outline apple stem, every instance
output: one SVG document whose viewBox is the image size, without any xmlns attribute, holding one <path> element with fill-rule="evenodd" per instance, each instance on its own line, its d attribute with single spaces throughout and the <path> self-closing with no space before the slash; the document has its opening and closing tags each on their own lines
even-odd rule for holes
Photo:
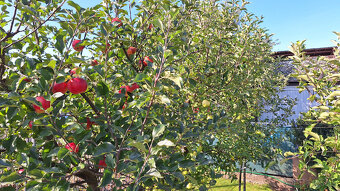
<svg viewBox="0 0 340 191">
<path fill-rule="evenodd" d="M 94 112 L 98 115 L 102 115 L 101 114 L 97 108 L 95 106 L 91 100 L 87 97 L 85 93 L 81 93 L 82 96 L 91 107 Z"/>
</svg>

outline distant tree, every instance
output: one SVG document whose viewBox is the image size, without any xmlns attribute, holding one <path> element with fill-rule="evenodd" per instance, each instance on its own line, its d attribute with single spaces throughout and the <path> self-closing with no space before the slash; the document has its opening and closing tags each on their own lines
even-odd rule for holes
<svg viewBox="0 0 340 191">
<path fill-rule="evenodd" d="M 295 155 L 301 159 L 299 166 L 302 173 L 309 172 L 313 174 L 317 177 L 308 187 L 317 190 L 340 190 L 340 146 L 339 142 L 340 130 L 340 88 L 339 84 L 340 78 L 340 61 L 338 44 L 334 51 L 334 57 L 323 57 L 313 58 L 306 56 L 303 51 L 304 41 L 292 45 L 291 50 L 294 54 L 293 59 L 296 69 L 295 77 L 300 80 L 299 89 L 308 91 L 310 95 L 309 100 L 318 104 L 317 106 L 311 108 L 308 112 L 304 113 L 302 120 L 309 126 L 303 130 L 304 136 L 303 143 L 300 145 L 297 153 L 286 153 L 286 156 Z M 310 169 L 318 169 L 317 175 Z M 340 37 L 340 33 L 336 34 Z"/>
</svg>

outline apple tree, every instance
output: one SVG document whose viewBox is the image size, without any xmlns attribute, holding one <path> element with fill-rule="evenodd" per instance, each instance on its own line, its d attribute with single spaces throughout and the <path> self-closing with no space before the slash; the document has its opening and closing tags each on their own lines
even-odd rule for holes
<svg viewBox="0 0 340 191">
<path fill-rule="evenodd" d="M 245 1 L 204 1 L 194 0 L 172 1 L 165 0 L 153 1 L 104 0 L 96 6 L 84 8 L 72 1 L 60 0 L 53 1 L 47 0 L 19 1 L 7 0 L 0 2 L 2 13 L 0 31 L 0 129 L 2 133 L 1 146 L 1 182 L 11 184 L 28 189 L 47 190 L 56 189 L 65 190 L 83 188 L 90 190 L 108 189 L 112 190 L 191 189 L 206 190 L 214 182 L 203 178 L 217 178 L 215 167 L 223 165 L 235 165 L 235 163 L 216 163 L 216 159 L 235 156 L 238 161 L 247 160 L 247 152 L 259 151 L 266 135 L 273 133 L 273 129 L 253 125 L 267 103 L 273 101 L 281 82 L 277 80 L 270 58 L 270 36 L 259 26 L 260 20 L 245 10 Z M 216 138 L 223 147 L 223 152 L 219 152 L 218 145 L 211 144 Z M 245 143 L 255 143 L 253 148 Z M 218 155 L 211 154 L 213 149 Z"/>
<path fill-rule="evenodd" d="M 340 100 L 339 102 L 340 92 L 339 81 L 340 77 L 339 72 L 340 65 L 339 48 L 339 44 L 334 48 L 334 57 L 326 57 L 322 56 L 317 58 L 312 58 L 305 55 L 304 51 L 304 41 L 295 43 L 291 46 L 291 50 L 294 54 L 292 58 L 297 70 L 294 75 L 300 82 L 299 89 L 308 91 L 310 95 L 309 100 L 316 103 L 318 105 L 311 108 L 308 112 L 304 113 L 302 120 L 306 123 L 310 125 L 304 129 L 304 139 L 302 144 L 299 148 L 297 153 L 286 153 L 286 156 L 298 157 L 300 160 L 299 167 L 302 173 L 309 172 L 316 176 L 316 179 L 312 181 L 308 187 L 317 190 L 339 190 L 340 180 L 339 174 L 340 172 L 340 145 L 339 141 L 340 129 Z M 339 39 L 340 34 L 336 33 Z M 319 131 L 321 127 L 323 131 Z M 316 169 L 316 172 L 311 169 Z M 321 134 L 326 131 L 326 133 Z"/>
<path fill-rule="evenodd" d="M 190 120 L 197 121 L 200 141 L 193 140 L 192 146 L 196 143 L 197 148 L 191 148 L 198 153 L 202 151 L 212 157 L 214 162 L 210 164 L 232 175 L 246 166 L 247 162 L 273 161 L 280 152 L 279 146 L 285 136 L 278 129 L 288 123 L 287 118 L 291 113 L 292 99 L 279 97 L 279 93 L 285 85 L 286 81 L 285 77 L 279 70 L 280 65 L 271 57 L 272 46 L 271 35 L 267 34 L 266 30 L 260 27 L 261 19 L 246 11 L 247 2 L 238 2 L 238 6 L 234 6 L 229 2 L 216 6 L 216 1 L 205 1 L 201 6 L 204 10 L 204 14 L 199 12 L 190 14 L 184 29 L 185 39 L 188 43 L 188 55 L 185 60 L 179 60 L 184 69 L 182 77 L 187 84 L 186 88 L 182 90 L 186 95 L 187 103 L 200 115 Z M 192 22 L 195 18 L 198 22 Z M 269 166 L 269 162 L 263 165 Z"/>
</svg>

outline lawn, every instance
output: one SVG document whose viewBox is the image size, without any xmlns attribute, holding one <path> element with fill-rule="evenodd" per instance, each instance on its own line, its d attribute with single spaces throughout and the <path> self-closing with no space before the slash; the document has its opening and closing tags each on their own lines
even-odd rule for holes
<svg viewBox="0 0 340 191">
<path fill-rule="evenodd" d="M 238 191 L 238 180 L 236 180 L 232 182 L 228 179 L 220 178 L 219 180 L 218 178 L 216 185 L 215 185 L 208 190 L 212 191 Z M 250 183 L 247 183 L 246 186 L 247 190 L 252 191 L 272 191 L 272 189 L 268 186 L 270 185 L 262 185 Z M 243 191 L 243 186 L 242 189 Z"/>
</svg>

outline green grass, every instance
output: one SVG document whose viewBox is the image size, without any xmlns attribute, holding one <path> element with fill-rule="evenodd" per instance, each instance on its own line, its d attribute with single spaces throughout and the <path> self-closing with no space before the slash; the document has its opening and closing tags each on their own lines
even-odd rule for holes
<svg viewBox="0 0 340 191">
<path fill-rule="evenodd" d="M 216 185 L 215 185 L 208 190 L 210 191 L 238 191 L 238 180 L 236 180 L 232 182 L 228 179 L 220 178 L 219 180 L 218 178 Z M 247 190 L 252 191 L 272 191 L 272 189 L 268 186 L 270 185 L 258 185 L 260 184 L 247 183 L 246 186 Z M 242 186 L 242 191 L 243 189 L 243 184 Z"/>
</svg>

